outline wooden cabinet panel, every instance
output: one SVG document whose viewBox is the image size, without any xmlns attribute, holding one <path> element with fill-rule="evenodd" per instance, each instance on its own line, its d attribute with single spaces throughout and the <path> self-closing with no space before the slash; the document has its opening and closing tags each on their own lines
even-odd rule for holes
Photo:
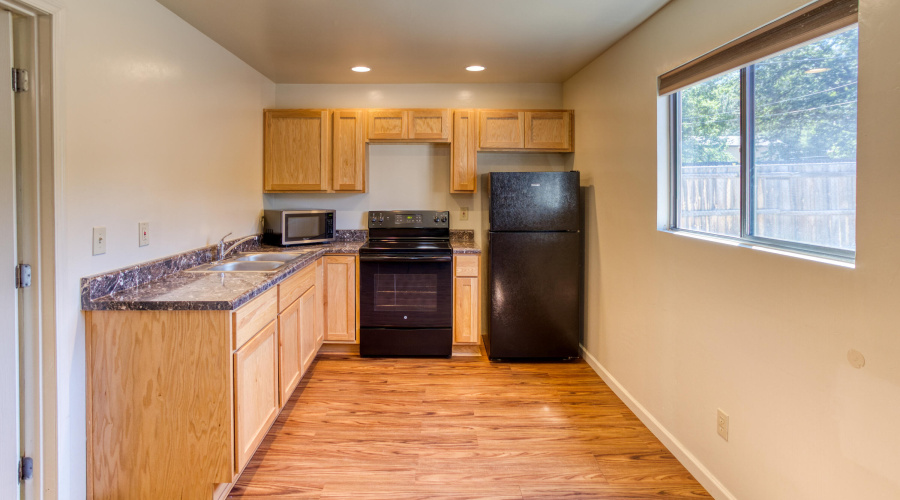
<svg viewBox="0 0 900 500">
<path fill-rule="evenodd" d="M 316 265 L 310 264 L 283 281 L 278 286 L 278 294 L 279 312 L 282 311 L 296 300 L 311 287 L 315 285 L 316 276 L 315 275 Z"/>
<path fill-rule="evenodd" d="M 450 140 L 450 109 L 416 109 L 406 111 L 408 115 L 408 138 L 411 140 L 425 140 L 446 141 Z"/>
<path fill-rule="evenodd" d="M 327 110 L 265 110 L 264 115 L 264 191 L 325 191 L 329 189 L 330 153 L 330 131 L 329 114 Z"/>
<path fill-rule="evenodd" d="M 316 332 L 316 349 L 320 349 L 324 341 L 325 323 L 325 300 L 324 263 L 324 258 L 319 258 L 316 262 L 316 309 L 315 314 L 316 322 L 315 326 Z"/>
<path fill-rule="evenodd" d="M 479 269 L 479 255 L 457 255 L 455 258 L 455 268 L 454 275 L 458 277 L 477 277 Z"/>
<path fill-rule="evenodd" d="M 234 349 L 238 349 L 263 327 L 275 319 L 277 312 L 277 299 L 276 290 L 273 288 L 253 299 L 236 310 L 233 315 Z"/>
<path fill-rule="evenodd" d="M 278 414 L 279 408 L 278 363 L 278 345 L 275 322 L 271 322 L 234 354 L 234 394 L 235 410 L 234 414 L 236 454 L 235 472 L 239 472 L 249 460 Z"/>
<path fill-rule="evenodd" d="M 475 277 L 456 277 L 454 281 L 454 305 L 453 334 L 455 343 L 478 343 L 480 322 L 479 309 L 479 279 Z"/>
<path fill-rule="evenodd" d="M 367 136 L 369 140 L 391 140 L 406 139 L 408 135 L 407 113 L 402 110 L 370 110 L 367 112 L 368 120 L 368 131 Z"/>
<path fill-rule="evenodd" d="M 232 313 L 228 311 L 87 311 L 85 315 L 87 460 L 86 469 L 88 498 L 119 499 L 209 498 L 213 484 L 231 482 L 235 472 L 232 427 Z"/>
<path fill-rule="evenodd" d="M 479 149 L 519 149 L 524 148 L 524 111 L 479 111 Z"/>
<path fill-rule="evenodd" d="M 302 377 L 301 342 L 302 321 L 301 302 L 299 298 L 289 305 L 278 317 L 279 363 L 279 383 L 280 407 L 284 407 L 292 392 Z"/>
<path fill-rule="evenodd" d="M 365 124 L 365 111 L 359 110 L 341 110 L 334 112 L 333 121 L 333 190 L 338 191 L 365 192 L 366 143 Z"/>
<path fill-rule="evenodd" d="M 316 302 L 317 288 L 311 288 L 297 301 L 300 314 L 299 332 L 301 357 L 300 376 L 306 373 L 316 355 L 318 350 L 316 333 Z"/>
<path fill-rule="evenodd" d="M 572 113 L 568 111 L 534 111 L 525 113 L 525 148 L 530 149 L 556 149 L 566 151 L 572 151 Z"/>
<path fill-rule="evenodd" d="M 464 192 L 474 193 L 477 189 L 477 175 L 476 168 L 477 160 L 476 125 L 477 121 L 475 110 L 456 110 L 453 114 L 453 138 L 451 148 L 451 192 L 457 193 Z"/>
<path fill-rule="evenodd" d="M 338 256 L 324 256 L 325 306 L 325 324 L 324 341 L 356 341 L 356 256 L 336 255 Z"/>
</svg>

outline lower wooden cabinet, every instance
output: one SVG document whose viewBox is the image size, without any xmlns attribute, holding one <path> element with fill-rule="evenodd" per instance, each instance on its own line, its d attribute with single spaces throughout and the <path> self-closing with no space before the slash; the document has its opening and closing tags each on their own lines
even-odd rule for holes
<svg viewBox="0 0 900 500">
<path fill-rule="evenodd" d="M 279 381 L 280 407 L 284 406 L 302 377 L 301 340 L 301 326 L 304 319 L 301 312 L 301 300 L 299 298 L 292 303 L 278 316 L 279 358 L 280 374 Z"/>
<path fill-rule="evenodd" d="M 324 256 L 325 309 L 324 314 L 324 324 L 325 328 L 324 341 L 356 342 L 356 255 L 350 255 Z"/>
<path fill-rule="evenodd" d="M 318 348 L 317 344 L 316 327 L 316 302 L 317 289 L 312 286 L 298 301 L 298 309 L 300 312 L 299 335 L 300 345 L 300 378 L 305 373 L 311 365 L 317 353 Z"/>
<path fill-rule="evenodd" d="M 234 402 L 235 450 L 236 456 L 235 473 L 239 472 L 247 463 L 275 419 L 280 409 L 279 402 L 279 386 L 278 382 L 279 354 L 276 326 L 274 320 L 237 351 L 234 355 Z"/>
<path fill-rule="evenodd" d="M 453 330 L 454 344 L 476 344 L 480 342 L 480 295 L 479 266 L 480 260 L 478 255 L 458 255 L 454 257 L 453 314 Z"/>
<path fill-rule="evenodd" d="M 315 285 L 317 290 L 316 299 L 316 322 L 315 326 L 316 332 L 316 349 L 320 349 L 324 341 L 325 323 L 325 296 L 324 267 L 324 258 L 320 258 L 316 260 L 315 279 Z"/>
</svg>

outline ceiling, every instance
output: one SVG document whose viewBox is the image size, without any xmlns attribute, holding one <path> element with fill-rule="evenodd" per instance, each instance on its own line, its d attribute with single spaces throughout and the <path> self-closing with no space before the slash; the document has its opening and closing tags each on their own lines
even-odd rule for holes
<svg viewBox="0 0 900 500">
<path fill-rule="evenodd" d="M 156 0 L 276 83 L 554 83 L 566 80 L 669 1 L 666 0 Z M 373 68 L 370 73 L 353 73 L 349 68 L 361 65 Z M 483 65 L 487 70 L 475 74 L 464 70 L 469 65 Z"/>
</svg>

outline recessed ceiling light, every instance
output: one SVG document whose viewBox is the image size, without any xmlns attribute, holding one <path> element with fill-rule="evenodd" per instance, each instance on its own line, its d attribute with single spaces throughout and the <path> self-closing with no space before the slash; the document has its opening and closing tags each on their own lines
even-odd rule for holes
<svg viewBox="0 0 900 500">
<path fill-rule="evenodd" d="M 371 68 L 363 66 L 357 66 L 351 68 L 352 71 L 361 73 L 368 72 L 372 69 Z"/>
<path fill-rule="evenodd" d="M 466 67 L 467 72 L 468 71 L 475 72 L 483 71 L 485 68 L 482 66 L 475 65 Z"/>
<path fill-rule="evenodd" d="M 830 68 L 815 68 L 804 71 L 807 74 L 814 74 L 826 72 L 830 70 Z"/>
</svg>

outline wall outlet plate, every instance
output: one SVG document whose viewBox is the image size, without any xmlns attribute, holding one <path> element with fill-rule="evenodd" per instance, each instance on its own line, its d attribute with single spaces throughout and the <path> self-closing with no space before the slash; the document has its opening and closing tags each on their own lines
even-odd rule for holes
<svg viewBox="0 0 900 500">
<path fill-rule="evenodd" d="M 93 232 L 92 241 L 93 239 L 92 248 L 92 255 L 100 255 L 106 253 L 106 244 L 107 240 L 105 227 L 94 227 Z"/>
<path fill-rule="evenodd" d="M 726 441 L 728 441 L 729 423 L 729 416 L 720 409 L 717 409 L 717 434 L 721 437 Z"/>
<path fill-rule="evenodd" d="M 461 207 L 460 216 L 460 221 L 464 221 L 468 220 L 469 215 L 469 211 L 468 207 Z"/>
<path fill-rule="evenodd" d="M 139 247 L 148 246 L 150 242 L 149 229 L 149 222 L 139 222 Z"/>
</svg>

